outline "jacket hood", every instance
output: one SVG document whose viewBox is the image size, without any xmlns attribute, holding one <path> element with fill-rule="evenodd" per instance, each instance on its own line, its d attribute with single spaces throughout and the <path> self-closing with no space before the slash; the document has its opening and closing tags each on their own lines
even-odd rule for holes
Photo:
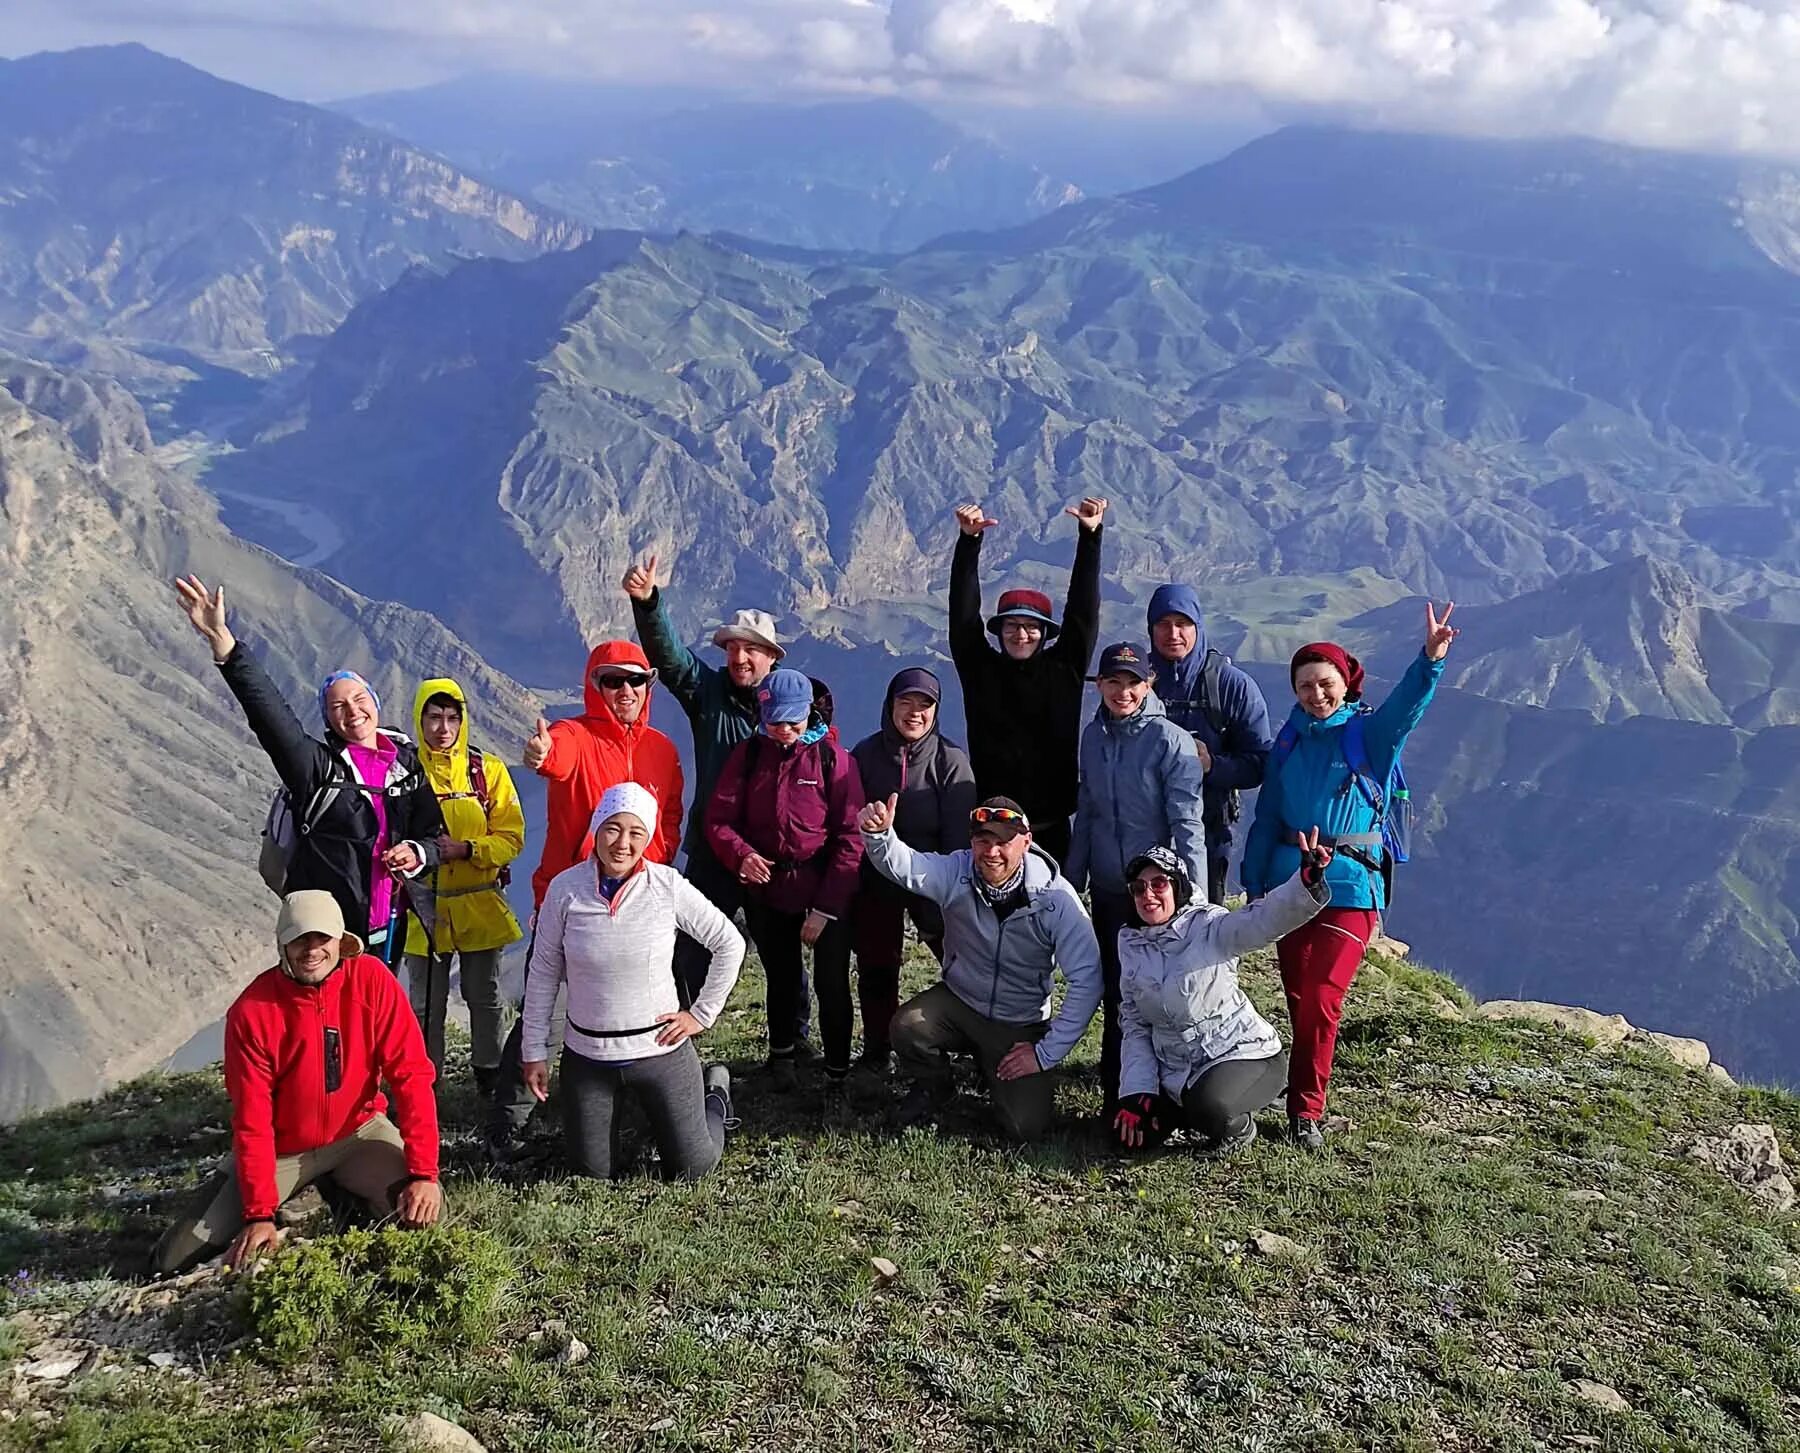
<svg viewBox="0 0 1800 1453">
<path fill-rule="evenodd" d="M 1097 706 L 1094 720 L 1102 725 L 1104 729 L 1122 736 L 1133 736 L 1144 730 L 1152 719 L 1167 717 L 1167 713 L 1157 692 L 1153 689 L 1146 694 L 1138 711 L 1125 718 L 1116 718 L 1111 715 L 1103 701 Z"/>
<path fill-rule="evenodd" d="M 584 718 L 598 734 L 622 740 L 627 732 L 591 679 L 601 666 L 629 666 L 648 674 L 652 667 L 641 646 L 633 640 L 608 640 L 591 649 L 583 675 Z M 651 701 L 655 688 L 653 683 L 647 690 L 642 711 L 635 726 L 641 729 L 650 725 Z"/>
<path fill-rule="evenodd" d="M 884 695 L 879 735 L 885 749 L 897 756 L 904 751 L 911 760 L 934 749 L 939 733 L 939 718 L 935 711 L 931 725 L 925 734 L 916 741 L 909 742 L 903 739 L 893 725 L 892 716 L 894 702 L 903 685 L 908 689 L 915 689 L 910 679 L 921 672 L 936 681 L 935 674 L 920 668 L 907 668 L 890 679 Z M 939 697 L 941 706 L 941 686 Z"/>
<path fill-rule="evenodd" d="M 470 724 L 466 696 L 459 683 L 449 678 L 432 678 L 421 682 L 415 694 L 412 721 L 419 759 L 435 792 L 446 794 L 471 790 L 469 783 L 468 749 Z M 436 695 L 452 696 L 462 708 L 457 739 L 447 751 L 434 749 L 426 743 L 423 722 L 423 713 L 427 700 Z"/>
<path fill-rule="evenodd" d="M 1204 662 L 1209 645 L 1201 602 L 1191 586 L 1170 582 L 1158 587 L 1152 596 L 1146 614 L 1147 629 L 1164 615 L 1177 613 L 1188 616 L 1196 625 L 1196 641 L 1193 650 L 1179 661 L 1169 661 L 1156 652 L 1152 644 L 1159 693 L 1184 697 L 1191 696 L 1193 684 Z M 1178 690 L 1164 693 L 1163 686 L 1172 681 Z"/>
</svg>

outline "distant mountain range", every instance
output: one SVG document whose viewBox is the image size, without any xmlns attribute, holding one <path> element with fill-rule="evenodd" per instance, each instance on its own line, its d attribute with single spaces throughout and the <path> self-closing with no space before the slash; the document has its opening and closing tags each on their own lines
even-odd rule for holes
<svg viewBox="0 0 1800 1453">
<path fill-rule="evenodd" d="M 356 303 L 395 281 L 413 264 L 468 254 L 523 258 L 581 241 L 583 227 L 341 115 L 231 84 L 139 46 L 122 44 L 0 62 L 0 347 L 79 361 L 141 380 L 167 382 L 171 371 L 213 364 L 264 375 L 334 329 Z"/>
<path fill-rule="evenodd" d="M 945 233 L 1014 225 L 1081 198 L 1080 189 L 915 104 L 893 98 L 784 104 L 735 101 L 660 89 L 607 88 L 490 74 L 339 103 L 344 112 L 419 144 L 595 227 L 732 233 L 767 242 L 818 249 L 903 252 Z"/>
<path fill-rule="evenodd" d="M 120 386 L 0 356 L 0 671 L 0 811 L 9 842 L 0 865 L 0 1121 L 152 1068 L 223 1010 L 235 991 L 271 960 L 272 898 L 255 874 L 256 842 L 275 779 L 201 643 L 177 608 L 169 580 L 187 570 L 226 584 L 236 627 L 304 713 L 325 670 L 349 663 L 370 674 L 402 727 L 421 668 L 460 676 L 478 706 L 477 740 L 512 745 L 538 705 L 421 611 L 357 595 L 326 576 L 298 569 L 228 534 L 205 494 L 155 463 L 143 412 Z"/>
<path fill-rule="evenodd" d="M 409 139 L 456 156 L 467 172 L 345 118 L 256 95 L 130 47 L 0 66 L 0 183 L 30 202 L 0 207 L 0 340 L 131 377 L 294 364 L 206 464 L 229 523 L 337 578 L 288 566 L 232 538 L 202 495 L 155 459 L 141 411 L 117 388 L 59 369 L 8 363 L 0 411 L 1 550 L 31 566 L 33 589 L 0 579 L 0 628 L 29 647 L 0 670 L 0 800 L 31 850 L 0 858 L 0 886 L 28 908 L 0 963 L 49 966 L 1 987 L 13 1079 L 0 1108 L 64 1092 L 86 1057 L 124 1074 L 151 981 L 210 1015 L 262 897 L 247 869 L 266 782 L 163 581 L 188 559 L 227 576 L 295 689 L 341 656 L 402 677 L 448 660 L 477 678 L 504 744 L 530 709 L 515 681 L 568 683 L 588 640 L 630 629 L 618 581 L 630 559 L 658 554 L 679 625 L 697 640 L 729 608 L 767 606 L 861 729 L 896 663 L 940 654 L 953 504 L 978 499 L 1002 522 L 984 545 L 984 580 L 1064 590 L 1076 496 L 1107 495 L 1105 635 L 1140 639 L 1148 587 L 1178 577 L 1201 589 L 1216 640 L 1257 669 L 1279 714 L 1289 701 L 1282 662 L 1299 641 L 1341 632 L 1389 680 L 1417 647 L 1421 593 L 1457 597 L 1466 631 L 1412 759 L 1424 848 L 1405 874 L 1393 930 L 1485 993 L 1571 999 L 1707 1038 L 1735 1071 L 1791 1079 L 1800 1043 L 1800 805 L 1791 786 L 1800 700 L 1800 180 L 1783 168 L 1569 142 L 1502 143 L 1290 129 L 1158 188 L 1044 211 L 1032 180 L 902 107 L 620 108 L 571 127 L 566 96 L 495 122 L 436 97 L 438 132 Z M 179 965 L 113 901 L 127 887 L 155 921 L 228 925 Z M 593 218 L 690 231 L 670 236 L 556 220 L 542 189 Z M 383 125 L 423 105 L 418 95 L 358 103 Z"/>
</svg>

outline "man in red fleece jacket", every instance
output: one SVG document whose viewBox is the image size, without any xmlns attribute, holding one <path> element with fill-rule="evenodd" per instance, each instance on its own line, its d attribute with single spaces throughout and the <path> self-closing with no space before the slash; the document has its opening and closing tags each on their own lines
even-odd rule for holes
<svg viewBox="0 0 1800 1453">
<path fill-rule="evenodd" d="M 203 1210 L 169 1228 L 153 1254 L 156 1271 L 177 1272 L 225 1247 L 229 1265 L 238 1266 L 277 1245 L 276 1212 L 283 1202 L 322 1175 L 408 1228 L 435 1223 L 444 1207 L 438 1176 L 440 1148 L 433 1069 L 417 1019 L 394 974 L 345 928 L 341 910 L 329 892 L 305 889 L 285 896 L 276 927 L 280 962 L 257 978 L 232 1005 L 225 1020 L 224 1074 L 233 1109 L 233 1151 L 204 1193 Z M 392 1088 L 394 1119 L 388 1118 L 383 1080 Z"/>
</svg>

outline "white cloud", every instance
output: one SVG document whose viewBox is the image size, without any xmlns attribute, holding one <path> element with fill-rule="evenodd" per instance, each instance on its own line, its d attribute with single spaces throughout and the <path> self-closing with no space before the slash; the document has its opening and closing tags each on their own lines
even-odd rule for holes
<svg viewBox="0 0 1800 1453">
<path fill-rule="evenodd" d="M 134 37 L 257 84 L 300 71 L 311 83 L 279 87 L 310 96 L 399 85 L 469 69 L 539 69 L 611 80 L 664 81 L 792 94 L 813 87 L 985 95 L 1049 102 L 1147 100 L 1205 110 L 1228 98 L 1283 116 L 1333 117 L 1364 124 L 1516 134 L 1564 132 L 1656 145 L 1800 155 L 1800 0 L 6 0 L 14 49 Z"/>
<path fill-rule="evenodd" d="M 1180 99 L 1226 91 L 1251 95 L 1275 112 L 1325 113 L 1368 124 L 1515 133 L 1576 133 L 1651 145 L 1800 154 L 1800 5 L 1794 0 L 893 0 L 890 22 L 897 64 L 914 74 L 1103 97 L 1130 87 Z"/>
</svg>

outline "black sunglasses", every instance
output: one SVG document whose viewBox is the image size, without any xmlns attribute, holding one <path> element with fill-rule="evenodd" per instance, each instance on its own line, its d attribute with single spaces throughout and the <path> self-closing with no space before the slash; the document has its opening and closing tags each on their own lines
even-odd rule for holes
<svg viewBox="0 0 1800 1453">
<path fill-rule="evenodd" d="M 604 690 L 617 690 L 629 687 L 641 688 L 649 684 L 651 677 L 642 675 L 611 674 L 601 675 L 597 674 L 592 678 L 596 686 Z"/>
</svg>

